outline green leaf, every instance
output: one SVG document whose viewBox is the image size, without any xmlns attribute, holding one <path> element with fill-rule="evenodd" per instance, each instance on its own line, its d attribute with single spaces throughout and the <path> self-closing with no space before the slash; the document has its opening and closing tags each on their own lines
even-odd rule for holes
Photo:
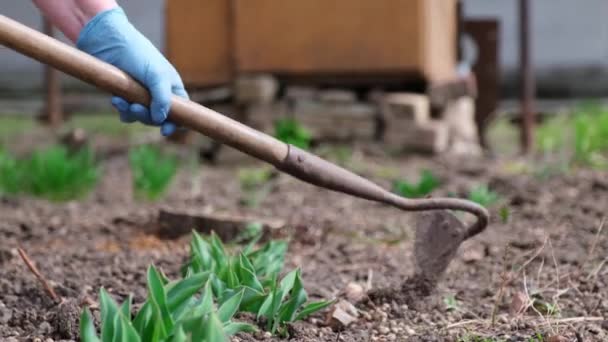
<svg viewBox="0 0 608 342">
<path fill-rule="evenodd" d="M 244 290 L 243 298 L 241 302 L 240 309 L 241 311 L 248 312 L 256 314 L 260 308 L 265 298 L 265 294 L 249 287 L 241 285 L 239 288 Z"/>
<path fill-rule="evenodd" d="M 133 321 L 134 328 L 136 329 L 139 334 L 143 336 L 146 327 L 152 318 L 153 315 L 151 305 L 149 301 L 146 301 L 140 309 L 136 315 Z"/>
<path fill-rule="evenodd" d="M 100 341 L 96 333 L 95 327 L 93 321 L 92 316 L 89 309 L 85 308 L 82 312 L 80 320 L 80 337 L 82 342 L 98 342 Z"/>
<path fill-rule="evenodd" d="M 307 301 L 307 296 L 306 292 L 303 287 L 300 274 L 299 268 L 298 270 L 292 290 L 290 292 L 290 298 L 281 309 L 279 314 L 281 322 L 291 322 L 295 318 L 295 314 L 300 307 Z"/>
<path fill-rule="evenodd" d="M 148 282 L 149 294 L 157 321 L 157 323 L 160 327 L 159 333 L 161 339 L 165 339 L 173 328 L 173 321 L 167 305 L 167 297 L 158 272 L 154 266 L 150 266 L 148 270 Z"/>
<path fill-rule="evenodd" d="M 210 284 L 210 280 L 208 280 L 204 287 L 203 294 L 200 300 L 197 304 L 192 310 L 189 315 L 189 317 L 200 317 L 209 313 L 213 310 L 213 295 Z"/>
<path fill-rule="evenodd" d="M 187 342 L 188 340 L 188 338 L 182 326 L 180 325 L 179 325 L 176 330 L 171 342 Z"/>
<path fill-rule="evenodd" d="M 211 254 L 213 259 L 216 263 L 218 268 L 221 270 L 228 266 L 228 258 L 225 251 L 224 247 L 221 241 L 213 231 L 210 238 L 211 250 Z"/>
<path fill-rule="evenodd" d="M 120 342 L 140 342 L 141 340 L 137 332 L 127 318 L 120 313 L 116 316 L 119 317 L 119 321 L 121 333 L 121 337 Z"/>
<path fill-rule="evenodd" d="M 177 282 L 167 291 L 167 305 L 170 312 L 174 312 L 177 308 L 189 299 L 201 289 L 206 283 L 209 277 L 209 272 L 204 272 L 202 273 L 195 274 L 188 278 L 184 279 Z"/>
<path fill-rule="evenodd" d="M 281 280 L 280 285 L 280 289 L 282 290 L 283 296 L 281 297 L 281 301 L 283 301 L 286 295 L 291 291 L 295 284 L 296 280 L 296 279 L 299 275 L 300 271 L 299 269 L 295 269 L 289 273 Z"/>
<path fill-rule="evenodd" d="M 209 342 L 223 342 L 228 341 L 228 337 L 224 331 L 223 325 L 219 318 L 216 314 L 212 312 L 208 317 L 203 327 L 204 335 L 204 341 Z M 193 335 L 193 342 L 195 339 Z"/>
<path fill-rule="evenodd" d="M 240 280 L 241 284 L 245 285 L 259 292 L 263 292 L 264 290 L 262 285 L 258 279 L 255 273 L 255 269 L 249 260 L 242 252 L 239 256 L 239 261 L 238 276 Z"/>
<path fill-rule="evenodd" d="M 219 319 L 223 322 L 228 322 L 234 315 L 237 311 L 239 307 L 244 293 L 244 289 L 235 294 L 223 303 L 220 307 L 218 311 L 218 315 Z"/>
<path fill-rule="evenodd" d="M 101 317 L 101 337 L 102 341 L 111 341 L 114 335 L 115 331 L 114 321 L 115 317 L 119 310 L 117 304 L 110 296 L 104 288 L 100 288 L 100 293 Z"/>
<path fill-rule="evenodd" d="M 202 269 L 196 271 L 212 271 L 214 267 L 213 266 L 213 259 L 211 253 L 211 246 L 195 231 L 193 231 L 193 237 L 191 243 L 191 251 L 193 255 L 197 262 L 199 262 Z"/>
<path fill-rule="evenodd" d="M 308 304 L 299 312 L 294 320 L 295 321 L 301 320 L 314 313 L 324 309 L 325 308 L 333 304 L 335 302 L 333 301 L 316 301 L 318 302 L 313 302 Z"/>
<path fill-rule="evenodd" d="M 239 286 L 239 279 L 236 272 L 235 273 L 235 268 L 238 268 L 238 264 L 235 262 L 229 262 L 226 268 L 227 272 L 226 275 L 226 284 L 229 288 L 233 289 Z"/>
<path fill-rule="evenodd" d="M 256 326 L 247 323 L 237 322 L 231 322 L 227 324 L 225 324 L 223 329 L 225 334 L 229 336 L 231 336 L 241 332 L 246 332 L 250 333 L 257 332 L 258 330 Z"/>
<path fill-rule="evenodd" d="M 120 311 L 124 317 L 130 320 L 131 316 L 132 296 L 133 295 L 129 294 L 128 298 L 124 301 L 120 309 Z"/>
</svg>

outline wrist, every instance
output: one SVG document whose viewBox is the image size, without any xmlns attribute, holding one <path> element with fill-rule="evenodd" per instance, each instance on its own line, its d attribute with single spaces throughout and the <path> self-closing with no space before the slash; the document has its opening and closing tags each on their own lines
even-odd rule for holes
<svg viewBox="0 0 608 342">
<path fill-rule="evenodd" d="M 96 16 L 101 13 L 112 9 L 118 7 L 117 1 L 113 0 L 77 0 L 78 6 L 82 12 L 83 15 L 86 20 L 84 24 L 85 25 Z"/>
</svg>

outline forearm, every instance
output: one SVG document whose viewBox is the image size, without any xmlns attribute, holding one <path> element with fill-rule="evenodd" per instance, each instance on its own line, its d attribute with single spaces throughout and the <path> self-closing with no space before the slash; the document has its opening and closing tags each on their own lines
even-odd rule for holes
<svg viewBox="0 0 608 342">
<path fill-rule="evenodd" d="M 49 20 L 71 40 L 75 43 L 78 38 L 80 32 L 87 22 L 100 12 L 116 7 L 117 5 L 116 0 L 33 0 L 34 3 Z"/>
</svg>

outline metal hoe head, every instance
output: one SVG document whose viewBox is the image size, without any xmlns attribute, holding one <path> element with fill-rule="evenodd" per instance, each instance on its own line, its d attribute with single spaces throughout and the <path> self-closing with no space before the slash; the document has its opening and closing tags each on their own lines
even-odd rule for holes
<svg viewBox="0 0 608 342">
<path fill-rule="evenodd" d="M 423 212 L 419 217 L 416 224 L 416 234 L 414 248 L 414 254 L 415 274 L 433 282 L 437 282 L 444 273 L 452 260 L 455 256 L 460 245 L 467 237 L 467 227 L 453 214 L 449 211 L 445 210 Z"/>
</svg>

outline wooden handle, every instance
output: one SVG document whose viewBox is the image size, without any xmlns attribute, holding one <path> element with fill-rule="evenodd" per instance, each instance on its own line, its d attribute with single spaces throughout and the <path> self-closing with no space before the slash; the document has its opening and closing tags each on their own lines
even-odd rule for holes
<svg viewBox="0 0 608 342">
<path fill-rule="evenodd" d="M 108 92 L 125 98 L 129 101 L 146 104 L 150 104 L 150 96 L 147 90 L 138 82 L 119 69 L 77 49 L 28 27 L 0 14 L 0 41 L 3 45 L 15 50 L 40 62 L 51 66 Z M 283 142 L 240 123 L 210 109 L 188 100 L 174 96 L 171 103 L 170 119 L 178 125 L 195 130 L 211 138 L 235 148 L 252 156 L 278 166 L 286 157 L 288 153 L 288 146 Z"/>
</svg>

